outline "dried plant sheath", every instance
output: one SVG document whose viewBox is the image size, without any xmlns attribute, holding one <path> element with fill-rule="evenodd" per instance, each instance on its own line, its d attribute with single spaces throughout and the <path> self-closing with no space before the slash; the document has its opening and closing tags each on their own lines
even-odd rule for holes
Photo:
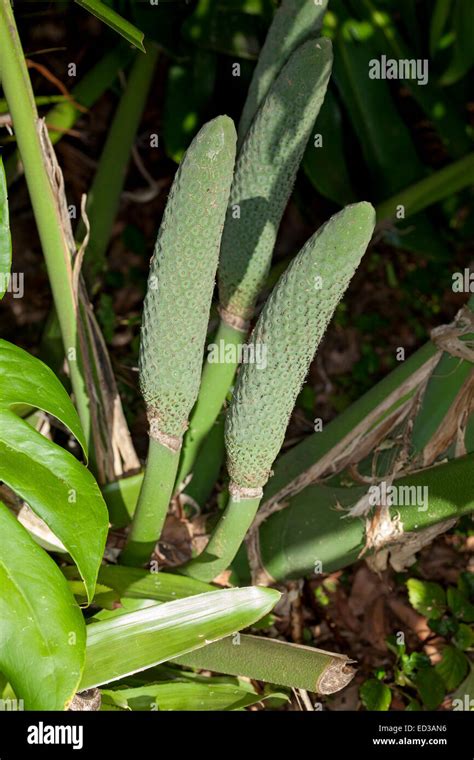
<svg viewBox="0 0 474 760">
<path fill-rule="evenodd" d="M 297 645 L 258 636 L 241 635 L 235 644 L 232 636 L 224 639 L 178 658 L 174 661 L 184 666 L 214 671 L 231 675 L 244 675 L 254 680 L 260 680 L 294 688 L 298 688 L 322 694 L 331 694 L 345 687 L 356 674 L 346 656 L 320 650 L 312 647 Z"/>
<path fill-rule="evenodd" d="M 234 319 L 246 320 L 252 315 L 253 307 L 267 276 L 280 221 L 292 190 L 296 175 L 312 128 L 324 98 L 332 67 L 332 46 L 328 39 L 319 39 L 306 42 L 295 51 L 279 75 L 261 107 L 248 133 L 237 162 L 223 236 L 218 276 L 220 305 Z M 240 218 L 234 218 L 237 205 L 240 209 Z"/>
<path fill-rule="evenodd" d="M 219 117 L 203 127 L 190 146 L 175 178 L 164 215 L 151 264 L 143 315 L 139 360 L 141 392 L 145 401 L 150 428 L 150 445 L 149 458 L 128 544 L 121 557 L 128 564 L 140 564 L 148 559 L 154 544 L 160 535 L 176 474 L 182 437 L 199 388 L 204 348 L 222 231 L 235 158 L 236 133 L 233 123 L 228 117 Z"/>
<path fill-rule="evenodd" d="M 279 71 L 294 50 L 311 36 L 315 36 L 321 27 L 322 21 L 327 5 L 327 0 L 322 0 L 318 3 L 307 0 L 283 0 L 275 15 L 269 30 L 255 69 L 239 124 L 238 135 L 240 145 L 245 137 L 252 121 L 257 111 L 268 92 Z"/>
<path fill-rule="evenodd" d="M 375 223 L 375 213 L 371 204 L 363 202 L 349 206 L 333 217 L 307 242 L 279 281 L 263 309 L 250 340 L 255 357 L 259 345 L 266 358 L 265 364 L 250 363 L 243 365 L 237 381 L 226 423 L 225 435 L 228 469 L 231 478 L 229 503 L 221 519 L 214 530 L 205 551 L 181 571 L 205 581 L 210 581 L 229 565 L 238 549 L 257 511 L 263 488 L 270 475 L 272 465 L 281 447 L 293 407 L 315 352 L 336 307 L 358 266 L 372 235 Z"/>
</svg>

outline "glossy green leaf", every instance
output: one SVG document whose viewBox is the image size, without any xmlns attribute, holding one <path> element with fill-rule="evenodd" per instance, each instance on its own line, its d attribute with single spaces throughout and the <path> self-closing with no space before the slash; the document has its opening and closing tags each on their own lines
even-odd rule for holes
<svg viewBox="0 0 474 760">
<path fill-rule="evenodd" d="M 87 455 L 87 445 L 78 415 L 64 387 L 48 366 L 22 349 L 0 338 L 0 409 L 9 409 L 21 414 L 32 408 L 37 408 L 52 415 L 61 421 L 71 432 L 79 442 L 85 454 Z"/>
<path fill-rule="evenodd" d="M 254 623 L 270 611 L 280 596 L 279 592 L 268 588 L 252 587 L 211 592 L 180 600 L 152 606 L 100 622 L 91 623 L 88 632 L 85 669 L 81 683 L 81 690 L 116 680 L 200 648 L 211 642 L 218 640 Z"/>
<path fill-rule="evenodd" d="M 0 532 L 1 536 L 0 561 L 0 669 L 10 682 L 18 698 L 23 699 L 25 708 L 29 710 L 63 710 L 76 691 L 79 682 L 84 660 L 85 644 L 85 626 L 83 617 L 68 588 L 67 583 L 55 563 L 33 540 L 6 507 L 0 501 Z"/>
<path fill-rule="evenodd" d="M 110 7 L 99 0 L 75 0 L 80 6 L 84 8 L 123 37 L 129 42 L 143 52 L 146 52 L 143 43 L 144 37 L 144 33 L 120 15 Z"/>
<path fill-rule="evenodd" d="M 446 605 L 446 598 L 444 590 L 439 584 L 414 578 L 410 578 L 407 582 L 408 593 L 410 602 L 416 611 L 430 619 L 438 619 L 443 615 Z"/>
<path fill-rule="evenodd" d="M 369 711 L 388 711 L 392 697 L 390 688 L 377 679 L 373 678 L 364 682 L 360 688 L 360 696 L 365 708 Z"/>
<path fill-rule="evenodd" d="M 0 300 L 2 299 L 6 291 L 8 284 L 8 277 L 10 273 L 11 265 L 11 242 L 9 221 L 8 200 L 6 179 L 2 160 L 0 156 Z"/>
<path fill-rule="evenodd" d="M 108 524 L 106 507 L 97 484 L 91 473 L 71 454 L 44 437 L 11 411 L 0 409 L 0 478 L 28 504 L 62 542 L 76 563 L 86 586 L 89 599 L 93 596 L 97 573 L 103 554 Z"/>
</svg>

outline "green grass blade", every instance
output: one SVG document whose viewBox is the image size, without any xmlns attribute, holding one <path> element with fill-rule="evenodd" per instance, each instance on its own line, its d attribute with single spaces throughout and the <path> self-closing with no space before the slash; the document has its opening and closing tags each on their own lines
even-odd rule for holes
<svg viewBox="0 0 474 760">
<path fill-rule="evenodd" d="M 95 16 L 101 21 L 106 24 L 142 52 L 146 52 L 143 44 L 144 34 L 138 28 L 121 16 L 109 6 L 98 0 L 75 0 L 75 2 Z"/>
<path fill-rule="evenodd" d="M 437 51 L 438 45 L 441 39 L 451 11 L 453 0 L 435 0 L 435 6 L 431 18 L 430 26 L 429 45 L 430 55 L 433 59 Z"/>
<path fill-rule="evenodd" d="M 80 688 L 82 690 L 119 679 L 199 648 L 210 642 L 220 639 L 254 623 L 270 611 L 280 596 L 276 590 L 252 587 L 211 592 L 180 600 L 153 606 L 107 620 L 90 624 L 87 630 L 86 664 Z"/>
<path fill-rule="evenodd" d="M 108 132 L 93 181 L 89 191 L 86 210 L 90 227 L 90 235 L 84 258 L 84 271 L 88 282 L 92 288 L 96 287 L 95 279 L 104 267 L 105 258 L 126 177 L 127 169 L 136 134 L 143 112 L 151 85 L 158 58 L 158 49 L 154 44 L 150 44 L 146 55 L 137 53 L 126 85 Z M 84 224 L 80 222 L 75 239 L 82 240 L 85 233 Z"/>
</svg>

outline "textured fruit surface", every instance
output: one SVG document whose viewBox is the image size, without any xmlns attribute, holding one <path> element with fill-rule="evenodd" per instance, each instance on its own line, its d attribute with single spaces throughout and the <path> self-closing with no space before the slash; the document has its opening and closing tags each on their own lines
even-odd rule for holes
<svg viewBox="0 0 474 760">
<path fill-rule="evenodd" d="M 319 3 L 309 0 L 283 0 L 275 14 L 256 65 L 238 128 L 239 145 L 241 144 L 258 109 L 269 90 L 280 69 L 286 62 L 294 49 L 311 37 L 315 37 L 321 26 L 323 17 L 327 6 L 327 0 L 323 0 Z"/>
<path fill-rule="evenodd" d="M 290 415 L 314 354 L 337 305 L 357 268 L 371 238 L 375 223 L 375 211 L 369 203 L 364 202 L 349 206 L 334 216 L 311 237 L 280 279 L 262 311 L 250 340 L 257 356 L 257 345 L 265 350 L 266 364 L 247 363 L 241 367 L 226 423 L 226 444 L 229 473 L 233 482 L 240 488 L 256 488 L 264 485 L 268 479 L 272 465 L 282 445 Z"/>
<path fill-rule="evenodd" d="M 227 117 L 218 117 L 203 127 L 191 144 L 175 177 L 159 232 L 151 264 L 142 322 L 139 363 L 141 391 L 147 407 L 149 419 L 153 419 L 155 429 L 169 436 L 181 437 L 186 427 L 189 413 L 196 399 L 199 387 L 205 341 L 223 226 L 235 159 L 236 134 L 233 122 Z"/>
<path fill-rule="evenodd" d="M 332 48 L 329 39 L 307 41 L 294 52 L 274 83 L 251 126 L 238 158 L 223 235 L 218 277 L 220 303 L 230 314 L 245 319 L 250 317 L 256 299 L 266 279 L 280 221 L 292 190 L 297 172 L 312 128 L 324 98 L 332 66 Z"/>
</svg>

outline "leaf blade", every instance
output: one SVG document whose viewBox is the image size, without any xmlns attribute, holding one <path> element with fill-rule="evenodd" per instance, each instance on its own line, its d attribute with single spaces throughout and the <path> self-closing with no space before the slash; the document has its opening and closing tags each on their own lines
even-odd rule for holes
<svg viewBox="0 0 474 760">
<path fill-rule="evenodd" d="M 37 408 L 50 414 L 58 419 L 67 427 L 77 440 L 87 457 L 87 444 L 77 412 L 64 387 L 48 366 L 22 349 L 7 341 L 0 339 L 0 383 L 1 387 L 0 404 L 0 409 L 13 409 L 20 412 L 28 408 Z"/>
<path fill-rule="evenodd" d="M 251 587 L 246 589 L 230 589 L 202 594 L 193 597 L 144 608 L 131 613 L 91 624 L 88 628 L 88 635 L 85 668 L 80 688 L 85 689 L 119 679 L 204 646 L 211 641 L 218 640 L 250 625 L 271 610 L 279 597 L 279 592 L 272 589 Z"/>
<path fill-rule="evenodd" d="M 16 493 L 24 499 L 38 516 L 42 518 L 67 549 L 76 563 L 86 586 L 89 600 L 93 597 L 95 583 L 105 544 L 108 523 L 107 510 L 98 486 L 90 472 L 68 452 L 49 441 L 10 411 L 0 409 L 0 478 Z"/>
<path fill-rule="evenodd" d="M 131 23 L 125 19 L 112 9 L 99 0 L 75 0 L 78 4 L 123 37 L 142 52 L 146 52 L 143 43 L 144 37 L 144 33 Z"/>
<path fill-rule="evenodd" d="M 0 560 L 0 668 L 12 685 L 18 697 L 24 700 L 26 709 L 63 710 L 77 688 L 84 660 L 85 646 L 85 626 L 83 618 L 60 571 L 52 560 L 33 540 L 5 506 L 0 501 L 0 529 L 2 537 Z M 69 645 L 71 632 L 75 634 L 75 642 Z"/>
</svg>

